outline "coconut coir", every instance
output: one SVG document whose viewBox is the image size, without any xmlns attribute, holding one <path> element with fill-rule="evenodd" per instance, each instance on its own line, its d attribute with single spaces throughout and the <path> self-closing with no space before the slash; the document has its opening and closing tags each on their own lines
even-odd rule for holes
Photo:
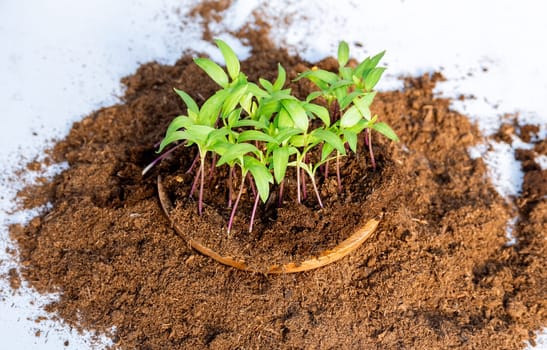
<svg viewBox="0 0 547 350">
<path fill-rule="evenodd" d="M 191 250 L 171 228 L 157 201 L 155 176 L 141 177 L 141 171 L 155 156 L 154 144 L 160 140 L 169 121 L 184 110 L 181 101 L 172 91 L 173 86 L 189 92 L 201 102 L 217 88 L 186 56 L 171 67 L 154 63 L 142 65 L 135 74 L 124 79 L 127 89 L 121 104 L 99 110 L 74 125 L 69 135 L 52 149 L 50 155 L 56 161 L 68 161 L 69 167 L 47 184 L 27 188 L 19 194 L 27 208 L 51 201 L 51 209 L 25 226 L 12 226 L 12 238 L 18 242 L 23 278 L 40 292 L 58 292 L 61 298 L 47 307 L 76 328 L 109 333 L 113 326 L 115 346 L 122 349 L 250 349 L 258 348 L 323 349 L 370 349 L 521 348 L 546 321 L 545 185 L 537 193 L 534 185 L 519 199 L 521 220 L 514 232 L 519 244 L 506 246 L 506 222 L 515 214 L 488 182 L 484 162 L 469 157 L 466 149 L 482 140 L 478 130 L 465 117 L 449 109 L 449 100 L 435 97 L 432 92 L 439 75 L 405 79 L 405 89 L 378 94 L 373 111 L 396 130 L 402 141 L 396 145 L 374 137 L 380 169 L 373 172 L 363 146 L 358 155 L 344 162 L 344 193 L 338 194 L 328 179 L 320 184 L 329 208 L 319 212 L 312 196 L 302 205 L 291 204 L 292 194 L 272 217 L 263 208 L 257 232 L 245 238 L 261 246 L 254 255 L 288 251 L 283 258 L 313 254 L 315 248 L 307 235 L 313 226 L 320 223 L 322 232 L 336 232 L 342 236 L 364 217 L 386 212 L 376 234 L 354 253 L 333 265 L 301 274 L 272 276 L 246 273 L 219 264 Z M 241 65 L 252 81 L 259 76 L 274 79 L 278 61 L 293 75 L 311 65 L 278 49 L 255 52 Z M 211 185 L 205 214 L 225 225 L 226 213 L 212 210 L 226 199 Z M 175 174 L 182 159 L 193 157 L 187 148 L 153 171 Z M 242 240 L 250 199 L 238 211 L 239 234 L 234 234 L 234 241 Z M 205 218 L 195 219 L 194 233 L 207 238 L 210 227 Z M 188 196 L 184 185 L 172 189 L 178 199 Z M 194 202 L 187 201 L 186 213 L 196 214 Z M 296 92 L 304 95 L 309 87 L 293 85 Z M 327 69 L 332 59 L 320 63 Z M 336 236 L 319 245 L 337 241 Z"/>
</svg>

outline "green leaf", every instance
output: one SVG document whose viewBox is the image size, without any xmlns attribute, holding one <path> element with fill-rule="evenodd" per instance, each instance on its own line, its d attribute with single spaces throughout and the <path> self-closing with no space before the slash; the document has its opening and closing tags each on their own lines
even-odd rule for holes
<svg viewBox="0 0 547 350">
<path fill-rule="evenodd" d="M 372 69 L 366 76 L 364 83 L 365 87 L 365 90 L 369 91 L 373 90 L 376 85 L 377 84 L 386 68 L 382 67 L 379 67 Z"/>
<path fill-rule="evenodd" d="M 242 132 L 241 132 L 237 138 L 238 142 L 253 141 L 261 141 L 268 142 L 277 143 L 276 139 L 269 135 L 257 130 L 247 130 Z"/>
<path fill-rule="evenodd" d="M 373 123 L 372 121 L 368 121 L 364 119 L 361 119 L 353 126 L 349 128 L 344 129 L 344 134 L 346 131 L 350 131 L 357 134 L 361 133 L 364 129 L 369 128 L 371 127 Z"/>
<path fill-rule="evenodd" d="M 184 131 L 175 131 L 166 135 L 162 141 L 161 142 L 158 150 L 157 153 L 161 153 L 165 147 L 174 142 L 182 140 L 187 140 L 187 133 Z"/>
<path fill-rule="evenodd" d="M 340 109 L 343 110 L 347 108 L 353 101 L 355 98 L 363 94 L 364 93 L 360 90 L 356 90 L 345 96 L 337 102 L 339 102 Z"/>
<path fill-rule="evenodd" d="M 208 148 L 214 147 L 212 146 L 216 145 L 214 144 L 227 142 L 226 137 L 227 134 L 229 134 L 229 130 L 228 129 L 223 127 L 219 129 L 215 129 L 208 134 L 207 140 L 205 146 Z"/>
<path fill-rule="evenodd" d="M 331 145 L 327 143 L 323 144 L 322 146 L 321 161 L 325 161 L 334 150 L 334 147 Z"/>
<path fill-rule="evenodd" d="M 174 118 L 169 125 L 166 132 L 166 135 L 171 133 L 182 128 L 186 128 L 191 125 L 194 124 L 192 120 L 189 117 L 185 116 L 179 116 L 175 118 Z"/>
<path fill-rule="evenodd" d="M 259 87 L 257 84 L 253 83 L 247 83 L 247 89 L 250 93 L 259 98 L 264 98 L 268 96 L 268 93 Z"/>
<path fill-rule="evenodd" d="M 239 120 L 241 116 L 241 107 L 230 112 L 227 117 L 228 126 L 230 127 L 234 127 L 237 123 Z"/>
<path fill-rule="evenodd" d="M 216 143 L 211 146 L 211 150 L 221 156 L 225 153 L 226 153 L 229 148 L 233 145 L 233 143 L 227 142 L 219 142 L 217 143 Z M 216 167 L 217 166 L 220 166 L 224 164 L 221 164 L 219 165 L 217 161 Z"/>
<path fill-rule="evenodd" d="M 209 75 L 209 77 L 222 87 L 225 88 L 228 86 L 229 82 L 228 77 L 224 70 L 217 64 L 211 60 L 206 58 L 195 58 L 194 61 L 197 65 Z"/>
<path fill-rule="evenodd" d="M 272 83 L 265 79 L 261 78 L 259 78 L 259 81 L 263 88 L 267 90 L 265 91 L 272 92 L 273 92 L 274 89 Z"/>
<path fill-rule="evenodd" d="M 269 101 L 261 103 L 258 109 L 256 114 L 264 116 L 266 116 L 269 118 L 275 113 L 279 112 L 281 107 L 281 106 L 280 102 L 276 100 L 271 100 L 273 101 Z"/>
<path fill-rule="evenodd" d="M 285 108 L 281 108 L 279 111 L 275 120 L 277 123 L 277 127 L 280 129 L 290 128 L 294 128 L 294 122 L 287 110 Z"/>
<path fill-rule="evenodd" d="M 215 94 L 208 98 L 202 106 L 199 114 L 198 119 L 199 124 L 205 125 L 214 126 L 220 114 L 221 109 L 225 100 L 229 93 L 227 90 L 218 90 Z"/>
<path fill-rule="evenodd" d="M 302 131 L 298 129 L 294 128 L 284 128 L 279 131 L 277 135 L 275 135 L 275 138 L 278 144 L 282 144 L 283 143 L 290 138 L 294 136 L 302 133 Z"/>
<path fill-rule="evenodd" d="M 219 39 L 214 40 L 221 51 L 223 56 L 226 63 L 226 67 L 229 74 L 233 81 L 237 78 L 240 72 L 240 63 L 235 53 L 231 47 L 223 41 Z"/>
<path fill-rule="evenodd" d="M 316 104 L 310 103 L 304 103 L 302 106 L 306 111 L 311 113 L 316 116 L 328 127 L 330 126 L 330 116 L 328 110 L 324 107 Z"/>
<path fill-rule="evenodd" d="M 347 63 L 349 59 L 349 47 L 347 43 L 348 42 L 342 41 L 339 43 L 338 50 L 338 60 L 340 67 L 344 67 Z"/>
<path fill-rule="evenodd" d="M 290 138 L 290 144 L 295 147 L 297 148 L 304 147 L 308 145 L 308 141 L 306 136 L 304 135 L 299 134 Z"/>
<path fill-rule="evenodd" d="M 323 95 L 323 91 L 315 91 L 311 93 L 306 97 L 306 102 L 310 102 L 315 99 Z"/>
<path fill-rule="evenodd" d="M 398 136 L 396 134 L 391 127 L 387 124 L 382 122 L 378 122 L 373 125 L 372 128 L 388 138 L 393 141 L 398 142 L 399 140 Z"/>
<path fill-rule="evenodd" d="M 282 100 L 283 108 L 287 111 L 294 123 L 295 127 L 300 129 L 303 131 L 307 131 L 309 124 L 309 120 L 305 110 L 302 106 L 301 103 L 295 100 Z"/>
<path fill-rule="evenodd" d="M 174 90 L 183 100 L 186 105 L 188 110 L 196 114 L 199 114 L 199 110 L 198 106 L 191 96 L 189 95 L 185 92 L 181 90 L 174 88 Z"/>
<path fill-rule="evenodd" d="M 245 127 L 253 127 L 257 129 L 263 129 L 261 130 L 267 129 L 267 125 L 261 121 L 258 120 L 242 119 L 238 121 L 233 125 L 234 128 Z"/>
<path fill-rule="evenodd" d="M 344 136 L 345 140 L 348 144 L 351 150 L 355 153 L 356 153 L 357 149 L 357 140 L 358 142 L 357 134 L 354 132 L 349 130 L 345 130 L 344 132 Z"/>
<path fill-rule="evenodd" d="M 354 105 L 358 108 L 361 114 L 365 119 L 369 120 L 371 119 L 371 115 L 370 106 L 376 94 L 375 90 L 374 92 L 367 93 L 363 95 L 361 96 L 363 97 L 356 97 L 353 101 Z"/>
<path fill-rule="evenodd" d="M 259 154 L 260 152 L 254 145 L 247 143 L 243 143 L 239 144 L 231 144 L 221 156 L 218 161 L 216 165 L 221 165 L 226 163 L 230 163 L 237 159 L 242 159 L 243 156 L 249 153 Z"/>
<path fill-rule="evenodd" d="M 316 137 L 328 144 L 332 145 L 336 150 L 342 154 L 345 154 L 345 149 L 344 144 L 338 135 L 337 135 L 333 132 L 329 130 L 321 129 L 315 129 L 311 134 L 315 137 Z"/>
<path fill-rule="evenodd" d="M 288 163 L 289 155 L 289 151 L 287 147 L 281 147 L 273 150 L 273 163 L 274 177 L 278 184 L 281 184 L 285 176 Z"/>
<path fill-rule="evenodd" d="M 315 70 L 311 70 L 301 73 L 297 79 L 304 77 L 310 80 L 319 80 L 329 84 L 329 85 L 333 84 L 338 81 L 338 76 L 334 73 L 325 70 L 319 69 Z"/>
<path fill-rule="evenodd" d="M 252 113 L 252 109 L 251 108 L 253 100 L 252 101 L 253 95 L 252 93 L 248 93 L 242 97 L 240 101 L 240 104 L 244 111 L 249 115 L 253 114 Z"/>
<path fill-rule="evenodd" d="M 359 111 L 356 106 L 352 106 L 343 114 L 341 118 L 340 123 L 341 128 L 348 128 L 353 126 L 359 122 L 359 120 L 362 120 L 362 117 Z"/>
<path fill-rule="evenodd" d="M 209 126 L 203 125 L 199 125 L 193 124 L 195 125 L 191 125 L 186 129 L 187 135 L 188 140 L 196 143 L 199 145 L 204 145 L 210 133 L 215 130 L 214 128 Z"/>
<path fill-rule="evenodd" d="M 362 61 L 355 70 L 355 76 L 360 79 L 362 79 L 367 75 L 369 71 L 377 66 L 380 60 L 381 60 L 385 53 L 385 51 L 383 51 L 373 57 L 369 57 Z"/>
<path fill-rule="evenodd" d="M 286 79 L 286 72 L 284 68 L 278 62 L 278 75 L 276 80 L 273 85 L 273 89 L 276 90 L 281 90 L 283 87 L 285 83 Z"/>
<path fill-rule="evenodd" d="M 354 69 L 350 67 L 343 67 L 339 68 L 339 76 L 341 76 L 344 80 L 348 80 L 352 81 L 353 79 Z"/>
<path fill-rule="evenodd" d="M 242 99 L 247 91 L 247 84 L 241 84 L 233 88 L 224 101 L 222 109 L 222 115 L 225 116 L 235 109 Z"/>
<path fill-rule="evenodd" d="M 271 174 L 265 165 L 261 163 L 257 160 L 251 157 L 245 156 L 244 161 L 245 167 L 250 171 L 255 182 L 261 200 L 265 203 L 269 197 L 270 183 L 273 183 L 273 178 Z"/>
</svg>

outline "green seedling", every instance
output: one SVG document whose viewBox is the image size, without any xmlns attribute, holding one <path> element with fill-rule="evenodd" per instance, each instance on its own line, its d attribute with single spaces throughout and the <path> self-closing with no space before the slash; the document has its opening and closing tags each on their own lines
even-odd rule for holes
<svg viewBox="0 0 547 350">
<path fill-rule="evenodd" d="M 320 89 L 312 93 L 303 101 L 295 97 L 286 85 L 287 74 L 284 68 L 279 64 L 277 78 L 272 82 L 259 77 L 258 83 L 249 82 L 234 51 L 222 40 L 215 41 L 223 56 L 227 67 L 222 67 L 208 58 L 195 58 L 195 63 L 219 86 L 219 90 L 211 96 L 200 106 L 185 91 L 174 89 L 186 105 L 187 113 L 177 117 L 171 122 L 159 147 L 158 153 L 165 151 L 142 172 L 145 173 L 162 159 L 181 146 L 198 148 L 195 164 L 199 161 L 199 167 L 195 172 L 190 197 L 199 183 L 198 213 L 202 214 L 205 169 L 209 160 L 209 173 L 212 178 L 214 168 L 228 166 L 228 206 L 231 210 L 227 231 L 231 231 L 238 206 L 247 183 L 252 189 L 246 193 L 254 194 L 254 202 L 248 231 L 252 231 L 259 202 L 266 203 L 270 195 L 271 187 L 275 182 L 279 187 L 279 198 L 280 204 L 288 167 L 295 167 L 297 202 L 306 198 L 306 177 L 310 179 L 319 207 L 324 208 L 319 191 L 317 170 L 322 166 L 327 167 L 329 161 L 336 160 L 337 177 L 341 187 L 339 159 L 351 152 L 357 152 L 358 136 L 364 132 L 374 168 L 375 167 L 369 130 L 374 130 L 397 142 L 397 136 L 387 124 L 378 121 L 378 116 L 371 116 L 370 107 L 376 93 L 373 89 L 385 69 L 377 66 L 384 53 L 366 59 L 355 67 L 349 67 L 349 46 L 342 41 L 338 48 L 338 73 L 315 69 L 300 74 L 297 79 L 308 79 Z M 232 182 L 239 173 L 240 181 L 234 203 Z M 326 107 L 317 102 L 320 96 L 327 102 Z M 194 163 L 189 170 L 193 171 Z"/>
</svg>

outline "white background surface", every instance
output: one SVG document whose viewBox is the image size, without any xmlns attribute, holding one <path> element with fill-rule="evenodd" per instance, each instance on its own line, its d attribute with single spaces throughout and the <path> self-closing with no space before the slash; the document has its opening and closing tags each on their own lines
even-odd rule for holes
<svg viewBox="0 0 547 350">
<path fill-rule="evenodd" d="M 547 6 L 541 1 L 498 1 L 494 2 L 458 1 L 285 1 L 235 0 L 222 22 L 211 26 L 215 34 L 236 46 L 241 58 L 245 58 L 249 51 L 226 32 L 240 27 L 252 18 L 252 11 L 259 8 L 272 18 L 272 35 L 275 41 L 312 60 L 335 54 L 338 40 L 347 40 L 351 45 L 353 54 L 358 58 L 387 49 L 385 62 L 389 75 L 378 85 L 380 90 L 399 86 L 398 75 L 440 71 L 448 78 L 438 89 L 440 94 L 451 97 L 474 95 L 476 99 L 455 103 L 453 107 L 467 114 L 478 123 L 485 134 L 492 134 L 499 125 L 503 114 L 519 112 L 519 120 L 540 124 L 542 128 L 540 137 L 545 137 L 547 126 L 547 47 L 545 39 Z M 5 251 L 12 246 L 7 231 L 7 224 L 27 219 L 28 215 L 6 213 L 13 207 L 13 194 L 22 185 L 13 172 L 25 160 L 31 160 L 54 139 L 65 136 L 72 123 L 95 109 L 115 102 L 121 93 L 120 78 L 133 72 L 139 64 L 152 60 L 171 64 L 187 49 L 219 56 L 211 44 L 202 41 L 199 19 L 188 18 L 185 13 L 197 1 L 145 0 L 90 1 L 50 0 L 0 0 L 0 275 L 17 265 Z M 88 336 L 75 334 L 61 324 L 49 321 L 36 324 L 33 320 L 42 313 L 41 308 L 46 299 L 25 288 L 13 293 L 3 277 L 0 281 L 0 349 L 84 349 L 89 347 Z M 508 145 L 491 143 L 493 151 L 485 152 L 486 147 L 469 150 L 486 159 L 492 179 L 500 193 L 507 195 L 518 194 L 523 177 Z M 287 16 L 293 24 L 277 26 Z M 40 338 L 33 335 L 37 329 L 43 330 Z M 544 342 L 537 347 L 547 349 Z"/>
</svg>

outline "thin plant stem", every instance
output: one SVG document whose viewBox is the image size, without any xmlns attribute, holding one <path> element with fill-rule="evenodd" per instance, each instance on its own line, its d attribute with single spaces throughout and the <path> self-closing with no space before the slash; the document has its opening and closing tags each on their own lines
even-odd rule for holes
<svg viewBox="0 0 547 350">
<path fill-rule="evenodd" d="M 338 151 L 337 150 L 336 161 L 336 172 L 338 187 L 338 192 L 341 193 L 342 191 L 342 185 L 340 171 L 340 160 L 339 162 L 340 155 Z"/>
<path fill-rule="evenodd" d="M 311 174 L 309 174 L 310 178 L 311 179 L 314 190 L 317 197 L 318 202 L 321 208 L 324 208 L 320 195 L 318 189 L 316 185 L 316 182 L 314 176 Z"/>
<path fill-rule="evenodd" d="M 198 204 L 198 210 L 200 216 L 202 214 L 203 202 L 203 192 L 204 182 L 205 162 L 205 157 L 206 153 L 205 152 L 201 158 L 200 165 L 200 178 L 201 176 L 200 182 L 200 186 Z"/>
<path fill-rule="evenodd" d="M 259 194 L 255 195 L 255 201 L 253 207 L 252 213 L 250 221 L 249 230 L 249 232 L 252 232 L 253 225 L 254 221 L 255 215 L 257 208 L 260 196 L 258 195 Z"/>
<path fill-rule="evenodd" d="M 234 204 L 232 210 L 229 221 L 227 229 L 227 232 L 230 233 L 233 222 L 237 208 L 238 204 L 242 194 L 245 181 L 245 179 L 242 175 L 242 180 L 241 182 L 239 191 Z"/>
<path fill-rule="evenodd" d="M 371 163 L 374 171 L 375 169 L 376 171 L 376 162 L 375 160 L 373 151 L 372 146 L 371 130 L 369 129 L 367 129 L 368 142 L 369 152 L 371 159 Z"/>
<path fill-rule="evenodd" d="M 297 202 L 300 203 L 301 203 L 301 198 L 300 175 L 300 168 L 297 162 L 297 167 L 296 171 L 297 175 Z"/>
<path fill-rule="evenodd" d="M 201 170 L 201 168 L 198 168 L 198 170 L 194 178 L 191 189 L 189 195 L 190 198 L 192 198 L 195 191 L 197 187 L 198 180 L 200 176 Z"/>
<path fill-rule="evenodd" d="M 214 172 L 215 166 L 216 168 L 217 157 L 216 153 L 213 153 L 212 165 L 211 166 L 209 173 L 209 182 L 210 184 L 213 178 Z"/>
<path fill-rule="evenodd" d="M 327 160 L 323 166 L 324 172 L 324 178 L 327 179 L 329 174 L 329 161 Z"/>
<path fill-rule="evenodd" d="M 304 169 L 301 169 L 302 175 L 302 199 L 305 200 L 307 199 L 307 192 L 306 183 L 306 179 L 304 175 Z"/>
<path fill-rule="evenodd" d="M 250 174 L 247 174 L 247 179 L 249 183 L 254 196 L 258 195 L 257 194 L 256 188 L 254 182 L 251 177 Z"/>
<path fill-rule="evenodd" d="M 186 172 L 187 174 L 191 172 L 194 168 L 197 163 L 197 162 L 199 158 L 199 152 L 194 159 L 191 165 L 187 171 Z"/>
<path fill-rule="evenodd" d="M 234 168 L 232 167 L 229 168 L 228 187 L 228 208 L 231 208 L 232 206 L 232 202 L 233 190 L 232 181 Z"/>
<path fill-rule="evenodd" d="M 173 147 L 152 161 L 142 172 L 142 176 L 143 176 L 158 163 L 162 160 L 164 159 L 175 150 L 186 143 L 187 142 L 183 142 Z"/>
<path fill-rule="evenodd" d="M 278 204 L 278 208 L 282 207 L 283 201 L 283 193 L 285 180 L 282 180 L 282 181 L 279 187 L 279 193 Z"/>
</svg>

